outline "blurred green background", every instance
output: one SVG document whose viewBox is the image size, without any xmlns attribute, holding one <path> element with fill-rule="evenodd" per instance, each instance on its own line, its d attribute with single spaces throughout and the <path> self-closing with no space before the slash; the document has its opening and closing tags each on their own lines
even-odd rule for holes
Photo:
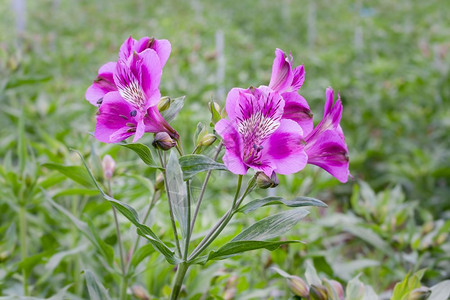
<svg viewBox="0 0 450 300">
<path fill-rule="evenodd" d="M 304 63 L 307 81 L 299 92 L 309 101 L 317 124 L 322 116 L 326 88 L 330 86 L 340 92 L 344 107 L 341 125 L 345 133 L 350 154 L 351 182 L 341 184 L 324 171 L 312 166 L 297 174 L 280 178 L 281 183 L 274 193 L 288 199 L 300 195 L 316 197 L 328 203 L 329 209 L 311 209 L 311 216 L 288 234 L 290 238 L 304 240 L 306 244 L 284 247 L 273 252 L 261 250 L 225 261 L 194 268 L 185 288 L 192 299 L 227 299 L 233 287 L 236 299 L 287 299 L 290 295 L 286 282 L 269 268 L 272 264 L 299 276 L 303 276 L 305 261 L 311 261 L 320 275 L 344 282 L 362 272 L 360 279 L 380 293 L 387 292 L 410 271 L 427 268 L 422 283 L 430 285 L 450 277 L 450 245 L 448 234 L 450 227 L 450 34 L 450 1 L 389 1 L 324 1 L 246 1 L 174 1 L 88 1 L 48 0 L 22 1 L 0 2 L 0 237 L 0 295 L 22 294 L 22 271 L 26 270 L 33 297 L 50 297 L 68 285 L 68 293 L 75 299 L 89 297 L 81 270 L 90 269 L 113 295 L 117 295 L 117 245 L 109 203 L 105 203 L 92 188 L 72 181 L 42 165 L 48 163 L 81 166 L 80 160 L 69 148 L 81 151 L 95 170 L 102 155 L 111 154 L 118 164 L 114 187 L 115 196 L 143 213 L 149 197 L 148 188 L 156 174 L 145 168 L 134 154 L 119 146 L 101 144 L 88 134 L 95 129 L 95 108 L 84 100 L 84 94 L 102 64 L 116 60 L 119 46 L 130 34 L 135 38 L 151 36 L 172 41 L 172 53 L 165 67 L 161 84 L 162 94 L 177 97 L 186 95 L 185 106 L 173 125 L 182 134 L 185 150 L 192 151 L 192 138 L 198 122 L 209 124 L 208 101 L 214 99 L 223 106 L 227 91 L 234 87 L 269 84 L 275 47 L 292 53 L 295 65 Z M 213 179 L 199 219 L 198 233 L 206 231 L 229 206 L 235 181 L 233 176 L 219 173 Z M 156 298 L 166 297 L 174 271 L 155 252 L 137 267 L 132 282 L 144 288 Z M 92 223 L 90 229 L 115 250 L 115 265 L 107 267 L 99 257 L 99 252 L 68 218 L 47 199 L 51 198 L 80 220 Z M 155 232 L 170 240 L 166 203 L 162 200 L 150 219 Z M 255 215 L 236 218 L 226 240 L 252 222 L 280 210 L 273 207 L 259 210 Z M 19 238 L 19 210 L 24 207 L 27 224 L 27 259 L 22 259 Z M 135 240 L 135 230 L 126 219 L 120 219 L 127 247 Z M 254 198 L 274 192 L 259 191 Z M 150 145 L 151 135 L 141 141 Z M 193 183 L 198 188 L 202 176 Z"/>
</svg>

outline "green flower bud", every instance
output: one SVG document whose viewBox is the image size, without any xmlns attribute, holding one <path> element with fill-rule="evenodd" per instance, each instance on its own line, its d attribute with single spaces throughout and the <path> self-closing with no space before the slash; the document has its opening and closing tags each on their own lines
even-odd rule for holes
<svg viewBox="0 0 450 300">
<path fill-rule="evenodd" d="M 170 149 L 176 145 L 176 142 L 170 137 L 168 133 L 164 132 L 159 132 L 157 133 L 156 133 L 153 141 L 152 144 L 155 148 L 160 149 L 165 151 Z"/>
<path fill-rule="evenodd" d="M 429 288 L 425 287 L 422 287 L 415 289 L 408 294 L 407 300 L 427 300 L 431 293 L 431 291 Z"/>
<path fill-rule="evenodd" d="M 170 107 L 171 102 L 171 98 L 167 96 L 163 96 L 165 97 L 162 97 L 157 105 L 158 110 L 161 112 L 165 111 L 166 110 Z"/>
<path fill-rule="evenodd" d="M 102 166 L 105 179 L 109 180 L 112 178 L 115 168 L 116 163 L 115 162 L 113 158 L 109 155 L 105 155 L 102 161 Z"/>
<path fill-rule="evenodd" d="M 221 109 L 219 104 L 213 101 L 211 101 L 208 106 L 209 110 L 211 113 L 211 122 L 214 126 L 221 118 L 222 120 L 221 112 L 220 114 Z"/>
<path fill-rule="evenodd" d="M 164 177 L 162 173 L 161 173 L 157 176 L 156 181 L 154 187 L 155 188 L 155 192 L 160 190 L 164 188 Z"/>
<path fill-rule="evenodd" d="M 217 139 L 217 137 L 213 134 L 205 134 L 201 139 L 199 143 L 200 146 L 209 146 L 213 144 Z"/>
<path fill-rule="evenodd" d="M 309 296 L 311 300 L 328 300 L 328 293 L 325 287 L 321 285 L 311 285 L 310 288 L 309 292 Z"/>
<path fill-rule="evenodd" d="M 305 281 L 301 278 L 297 276 L 292 276 L 286 280 L 288 280 L 288 285 L 291 291 L 297 296 L 304 298 L 308 297 L 309 293 L 309 288 Z"/>
<path fill-rule="evenodd" d="M 278 186 L 279 182 L 275 172 L 273 172 L 270 178 L 264 173 L 262 172 L 258 172 L 256 179 L 256 182 L 259 188 L 263 189 L 272 188 Z"/>
</svg>

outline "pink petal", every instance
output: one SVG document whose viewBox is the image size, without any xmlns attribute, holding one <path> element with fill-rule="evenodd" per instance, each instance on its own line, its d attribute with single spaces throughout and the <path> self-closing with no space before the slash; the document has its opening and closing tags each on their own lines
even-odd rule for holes
<svg viewBox="0 0 450 300">
<path fill-rule="evenodd" d="M 137 142 L 143 135 L 145 131 L 145 126 L 143 120 L 139 121 L 141 122 L 138 122 L 135 134 L 133 139 L 133 143 Z"/>
<path fill-rule="evenodd" d="M 236 119 L 236 112 L 239 108 L 240 93 L 244 92 L 246 90 L 239 88 L 234 88 L 229 91 L 229 92 L 226 99 L 226 111 L 229 119 L 234 122 Z"/>
<path fill-rule="evenodd" d="M 132 52 L 134 46 L 136 42 L 137 41 L 133 39 L 131 35 L 127 40 L 125 40 L 123 44 L 121 46 L 119 52 L 119 59 L 126 61 L 128 59 Z"/>
<path fill-rule="evenodd" d="M 85 98 L 93 105 L 99 105 L 99 101 L 109 92 L 117 90 L 113 78 L 113 74 L 116 64 L 115 62 L 109 62 L 104 65 L 99 69 L 97 78 L 96 78 L 91 86 L 87 90 L 85 94 Z"/>
<path fill-rule="evenodd" d="M 300 65 L 295 68 L 293 72 L 294 74 L 290 90 L 293 91 L 297 91 L 300 89 L 304 82 L 305 78 L 305 74 L 304 65 Z"/>
<path fill-rule="evenodd" d="M 215 125 L 215 129 L 222 138 L 226 149 L 226 153 L 223 157 L 223 161 L 226 166 L 231 172 L 235 174 L 239 174 L 243 175 L 247 173 L 247 168 L 243 161 L 242 156 L 243 151 L 242 148 L 242 143 L 240 137 L 238 133 L 230 121 L 226 119 L 222 119 Z"/>
<path fill-rule="evenodd" d="M 164 67 L 171 53 L 171 45 L 169 41 L 164 39 L 162 40 L 155 40 L 152 46 L 152 49 L 154 49 L 158 55 L 160 59 L 161 63 L 161 67 Z"/>
<path fill-rule="evenodd" d="M 148 132 L 156 133 L 161 132 L 166 132 L 173 138 L 177 140 L 179 139 L 179 135 L 176 130 L 172 128 L 162 116 L 156 106 L 151 106 L 153 107 L 148 108 L 147 113 L 144 119 L 145 125 L 145 131 Z"/>
<path fill-rule="evenodd" d="M 285 101 L 284 111 L 283 118 L 292 120 L 298 123 L 303 131 L 303 135 L 306 136 L 313 130 L 313 115 L 306 100 L 300 95 L 296 92 L 291 92 L 287 93 L 283 93 L 282 96 Z"/>
<path fill-rule="evenodd" d="M 274 163 L 276 167 L 274 171 L 279 174 L 286 174 L 284 175 L 295 173 L 301 170 L 305 167 L 308 158 L 304 150 L 304 147 L 301 127 L 294 121 L 286 119 L 282 119 L 278 128 L 264 144 L 263 156 L 267 155 L 268 159 Z"/>
<path fill-rule="evenodd" d="M 119 92 L 110 92 L 103 97 L 103 102 L 99 109 L 99 112 L 97 116 L 97 122 L 95 132 L 95 136 L 99 141 L 107 143 L 115 143 L 123 140 L 134 134 L 133 127 L 128 125 L 136 125 L 136 120 L 130 114 L 134 108 L 120 96 Z"/>
<path fill-rule="evenodd" d="M 277 48 L 275 52 L 275 57 L 272 68 L 272 73 L 270 82 L 269 87 L 275 91 L 282 92 L 288 89 L 291 85 L 294 75 L 292 71 L 292 67 L 291 64 L 286 57 L 283 51 Z"/>
<path fill-rule="evenodd" d="M 313 140 L 308 143 L 305 149 L 308 156 L 308 163 L 321 167 L 343 183 L 347 182 L 349 174 L 349 162 L 347 146 L 339 131 L 333 130 L 327 130 L 319 135 Z"/>
<path fill-rule="evenodd" d="M 142 58 L 140 84 L 144 92 L 149 99 L 148 107 L 155 105 L 160 101 L 159 97 L 154 97 L 154 94 L 159 92 L 159 86 L 161 78 L 162 73 L 162 69 L 161 64 L 159 58 L 157 54 L 153 49 L 147 49 L 138 55 Z"/>
</svg>

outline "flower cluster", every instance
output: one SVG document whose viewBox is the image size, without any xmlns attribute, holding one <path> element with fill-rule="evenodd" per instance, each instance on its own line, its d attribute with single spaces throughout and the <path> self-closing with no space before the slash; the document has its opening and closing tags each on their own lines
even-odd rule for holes
<svg viewBox="0 0 450 300">
<path fill-rule="evenodd" d="M 133 142 L 139 140 L 146 131 L 154 133 L 165 132 L 175 139 L 179 138 L 178 134 L 162 117 L 157 107 L 161 97 L 159 86 L 163 68 L 171 52 L 171 45 L 169 41 L 145 37 L 137 41 L 130 37 L 121 45 L 117 62 L 108 62 L 99 69 L 97 77 L 87 91 L 85 97 L 91 104 L 99 106 L 95 131 L 95 136 L 99 141 L 107 143 L 114 143 L 122 141 L 134 134 Z"/>
<path fill-rule="evenodd" d="M 228 93 L 226 101 L 226 111 L 229 119 L 222 119 L 215 126 L 217 133 L 222 137 L 226 150 L 223 160 L 228 169 L 235 174 L 246 174 L 249 167 L 272 178 L 275 174 L 290 174 L 295 173 L 303 169 L 307 163 L 317 165 L 325 170 L 342 182 L 346 182 L 349 175 L 349 164 L 348 151 L 343 132 L 339 124 L 342 113 L 342 105 L 340 97 L 335 101 L 333 90 L 329 87 L 326 92 L 326 100 L 323 118 L 317 126 L 313 127 L 313 115 L 306 100 L 298 92 L 305 80 L 305 73 L 303 65 L 292 68 L 292 56 L 287 57 L 282 50 L 276 49 L 269 86 L 252 87 L 248 89 L 234 88 Z"/>
<path fill-rule="evenodd" d="M 346 182 L 349 175 L 349 164 L 348 151 L 343 132 L 339 124 L 342 113 L 342 105 L 339 94 L 335 102 L 333 90 L 329 87 L 326 92 L 326 100 L 323 120 L 314 128 L 313 115 L 307 102 L 298 92 L 305 80 L 305 73 L 303 64 L 294 68 L 292 55 L 288 56 L 280 49 L 276 49 L 269 86 L 251 87 L 247 89 L 234 88 L 227 94 L 226 105 L 227 119 L 222 119 L 216 123 L 215 130 L 221 136 L 226 149 L 223 161 L 232 173 L 244 175 L 250 167 L 276 181 L 276 174 L 291 174 L 302 170 L 308 163 L 321 167 L 342 182 Z M 163 68 L 171 53 L 171 45 L 169 41 L 145 37 L 138 41 L 130 37 L 121 46 L 117 62 L 110 62 L 100 67 L 97 77 L 86 93 L 86 98 L 91 104 L 99 106 L 95 135 L 100 142 L 111 143 L 121 142 L 134 134 L 133 142 L 139 140 L 145 132 L 158 133 L 166 139 L 179 139 L 178 133 L 164 120 L 157 106 L 161 98 L 159 87 Z M 166 148 L 171 148 L 171 140 Z"/>
</svg>

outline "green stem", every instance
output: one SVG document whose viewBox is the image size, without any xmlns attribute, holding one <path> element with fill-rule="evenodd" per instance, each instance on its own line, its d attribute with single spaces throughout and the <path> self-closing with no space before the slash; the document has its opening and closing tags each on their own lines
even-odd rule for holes
<svg viewBox="0 0 450 300">
<path fill-rule="evenodd" d="M 191 199 L 190 184 L 190 180 L 187 180 L 186 182 L 187 198 L 187 229 L 184 251 L 183 260 L 186 260 L 188 256 L 189 245 L 191 236 L 191 230 L 190 226 L 191 218 Z"/>
<path fill-rule="evenodd" d="M 180 293 L 184 278 L 189 267 L 189 263 L 183 262 L 178 265 L 178 267 L 175 280 L 173 286 L 170 299 L 174 300 L 178 299 Z"/>
<path fill-rule="evenodd" d="M 168 187 L 166 170 L 166 166 L 161 154 L 161 150 L 158 149 L 158 154 L 160 159 L 161 165 L 162 166 L 164 170 L 163 171 L 164 180 L 166 192 L 168 199 L 169 209 L 172 228 L 174 235 L 178 254 L 181 258 L 181 249 L 179 240 L 175 221 L 170 194 Z"/>
<path fill-rule="evenodd" d="M 118 241 L 120 258 L 122 274 L 122 277 L 120 287 L 120 299 L 123 300 L 127 299 L 126 290 L 127 292 L 127 276 L 125 266 L 125 261 L 120 230 L 117 213 L 116 209 L 112 206 L 113 213 L 114 217 L 115 227 Z M 107 180 L 108 186 L 108 193 L 110 197 L 113 197 L 112 193 L 111 184 L 111 180 Z"/>
<path fill-rule="evenodd" d="M 25 206 L 24 202 L 20 204 L 19 213 L 20 237 L 21 251 L 21 257 L 23 262 L 27 258 L 27 254 L 26 231 L 26 225 L 27 227 L 25 212 L 26 214 Z M 28 276 L 26 271 L 24 267 L 22 271 L 23 281 L 23 286 L 24 294 L 25 296 L 29 296 L 29 292 L 27 276 Z"/>
<path fill-rule="evenodd" d="M 212 171 L 213 170 L 208 170 L 200 192 L 199 199 L 198 197 L 196 208 L 193 217 L 190 227 L 190 234 L 192 235 L 193 230 L 195 223 L 203 198 L 204 194 L 206 190 L 206 187 L 210 178 Z M 218 149 L 214 157 L 215 162 L 216 161 L 222 148 L 223 144 L 224 143 L 220 143 L 218 147 Z"/>
<path fill-rule="evenodd" d="M 231 208 L 227 212 L 216 224 L 208 233 L 200 243 L 194 250 L 189 258 L 189 261 L 193 259 L 199 255 L 202 251 L 208 247 L 217 236 L 221 232 L 231 219 L 235 211 L 235 207 L 238 199 L 241 188 L 242 183 L 243 175 L 239 175 L 238 179 L 238 183 L 234 199 Z"/>
<path fill-rule="evenodd" d="M 159 192 L 158 191 L 154 191 L 151 202 L 147 210 L 143 219 L 142 223 L 145 224 L 150 214 L 158 199 Z M 138 235 L 133 246 L 131 253 L 133 256 L 139 244 L 139 242 L 141 237 L 142 236 Z M 128 275 L 132 259 L 130 258 L 131 259 L 127 262 L 126 271 L 127 277 Z"/>
</svg>

